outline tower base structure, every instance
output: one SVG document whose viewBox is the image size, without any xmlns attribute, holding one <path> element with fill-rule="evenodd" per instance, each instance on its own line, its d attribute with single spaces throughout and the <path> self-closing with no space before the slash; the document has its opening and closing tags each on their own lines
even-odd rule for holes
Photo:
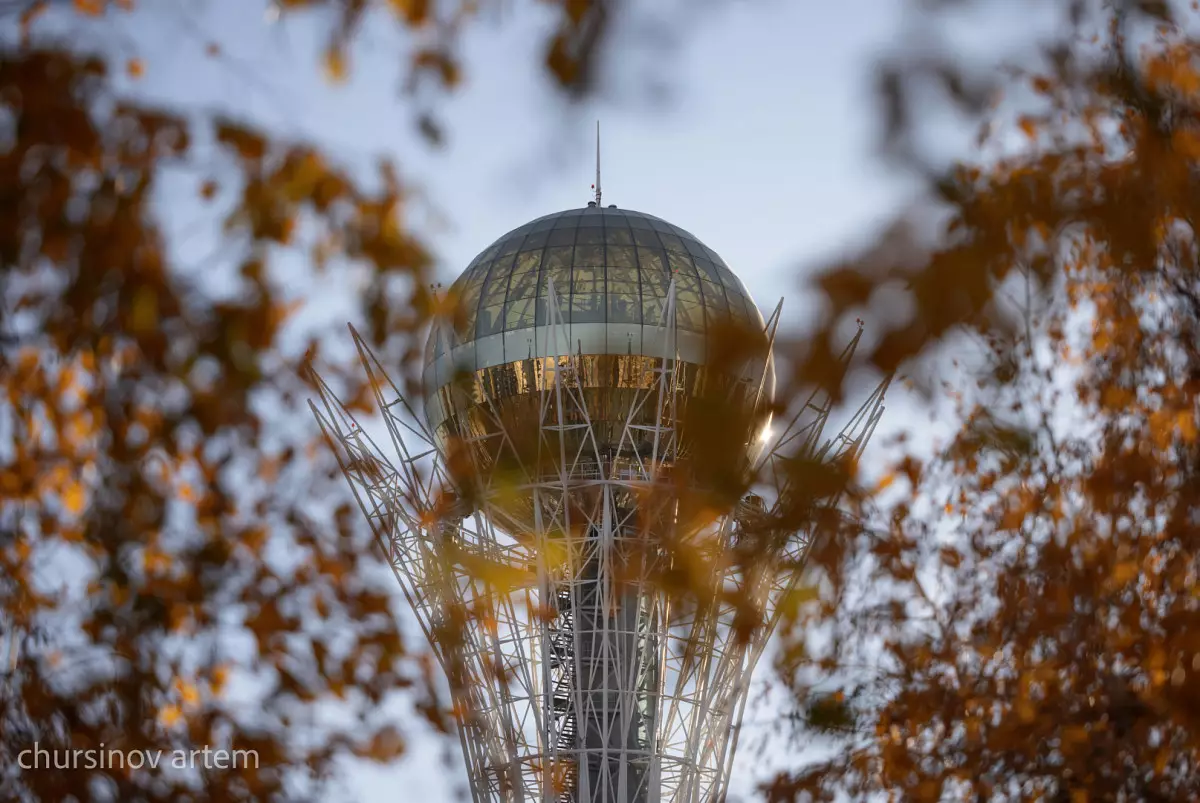
<svg viewBox="0 0 1200 803">
<path fill-rule="evenodd" d="M 724 799 L 752 671 L 794 586 L 818 522 L 840 502 L 838 489 L 813 500 L 813 525 L 764 539 L 759 525 L 806 490 L 792 486 L 795 460 L 829 467 L 857 459 L 883 413 L 884 380 L 838 434 L 822 439 L 832 402 L 817 391 L 793 412 L 787 426 L 746 457 L 752 492 L 726 510 L 704 510 L 680 476 L 682 383 L 672 284 L 655 339 L 657 353 L 636 355 L 641 370 L 621 408 L 626 416 L 615 437 L 611 410 L 592 411 L 583 374 L 596 369 L 585 354 L 572 353 L 570 330 L 551 285 L 549 321 L 538 329 L 527 386 L 536 415 L 513 418 L 475 377 L 475 402 L 494 413 L 486 427 L 461 428 L 451 441 L 433 430 L 399 390 L 358 334 L 354 334 L 392 450 L 389 457 L 318 376 L 320 398 L 312 409 L 447 678 L 474 803 L 709 803 Z M 779 318 L 778 306 L 764 331 L 769 350 Z M 848 361 L 859 339 L 857 335 L 842 356 Z"/>
</svg>

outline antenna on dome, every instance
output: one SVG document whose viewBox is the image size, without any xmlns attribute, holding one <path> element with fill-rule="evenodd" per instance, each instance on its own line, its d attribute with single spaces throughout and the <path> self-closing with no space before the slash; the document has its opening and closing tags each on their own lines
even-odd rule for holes
<svg viewBox="0 0 1200 803">
<path fill-rule="evenodd" d="M 600 123 L 597 119 L 596 126 L 596 177 L 594 186 L 595 192 L 595 204 L 598 209 L 601 205 L 601 198 L 602 194 L 601 183 L 600 137 Z"/>
</svg>

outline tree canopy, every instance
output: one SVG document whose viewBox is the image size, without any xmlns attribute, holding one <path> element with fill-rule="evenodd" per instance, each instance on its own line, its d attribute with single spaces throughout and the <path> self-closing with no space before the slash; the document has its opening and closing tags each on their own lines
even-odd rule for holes
<svg viewBox="0 0 1200 803">
<path fill-rule="evenodd" d="M 896 463 L 845 499 L 849 515 L 820 524 L 807 561 L 815 585 L 792 605 L 775 664 L 802 712 L 797 739 L 821 731 L 835 747 L 831 758 L 790 768 L 762 788 L 767 799 L 1190 800 L 1200 796 L 1198 564 L 1200 279 L 1195 228 L 1200 131 L 1200 49 L 1195 8 L 1152 0 L 1062 1 L 1062 27 L 1031 65 L 992 75 L 951 59 L 924 57 L 884 64 L 878 72 L 885 155 L 925 179 L 931 203 L 888 228 L 857 258 L 816 271 L 812 286 L 829 302 L 823 325 L 803 342 L 776 344 L 795 371 L 781 378 L 781 408 L 815 383 L 843 397 L 839 336 L 848 320 L 885 307 L 897 312 L 869 331 L 867 362 L 882 373 L 905 372 L 929 401 L 950 392 L 960 426 L 948 444 L 891 443 Z M 401 367 L 415 364 L 421 327 L 443 302 L 428 290 L 432 254 L 404 225 L 405 187 L 389 163 L 368 179 L 342 166 L 336 154 L 221 115 L 152 104 L 118 91 L 116 77 L 149 69 L 135 57 L 117 62 L 97 43 L 40 37 L 39 26 L 56 15 L 128 14 L 131 0 L 0 2 L 21 33 L 0 45 L 0 624 L 0 793 L 11 799 L 225 800 L 327 799 L 345 754 L 389 762 L 406 749 L 403 734 L 377 712 L 400 689 L 434 728 L 454 728 L 426 656 L 403 642 L 387 584 L 306 413 L 306 366 L 313 362 L 362 410 L 372 404 L 365 378 L 312 331 L 297 348 L 284 335 L 298 307 L 279 271 L 298 252 L 312 272 L 357 265 L 368 275 L 355 311 L 373 348 Z M 480 21 L 478 3 L 281 0 L 278 14 L 326 14 L 329 35 L 320 58 L 333 82 L 352 70 L 355 35 L 371 20 L 420 34 L 401 56 L 409 90 L 452 91 L 460 83 L 459 36 Z M 193 772 L 89 768 L 23 773 L 14 748 L 36 742 L 46 748 L 170 749 L 209 745 L 256 751 L 256 766 Z M 531 47 L 569 99 L 591 93 L 615 10 L 604 0 L 556 1 L 557 25 Z M 168 247 L 161 187 L 181 175 L 217 218 L 236 269 L 216 284 Z M 933 86 L 980 128 L 980 159 L 944 164 L 913 145 Z M 766 538 L 808 513 L 806 496 L 761 528 Z M 417 124 L 436 142 L 437 115 L 422 111 Z M 345 712 L 349 727 L 319 718 L 330 706 Z M 714 426 L 713 454 L 728 447 Z M 737 477 L 726 504 L 747 490 Z M 200 140 L 217 156 L 195 159 Z"/>
<path fill-rule="evenodd" d="M 860 538 L 830 538 L 813 554 L 827 593 L 793 624 L 833 634 L 828 642 L 785 650 L 779 665 L 807 713 L 807 725 L 837 736 L 834 757 L 779 777 L 765 789 L 771 800 L 869 798 L 919 800 L 1188 800 L 1196 798 L 1200 744 L 1196 678 L 1200 668 L 1196 595 L 1197 385 L 1196 137 L 1200 131 L 1195 10 L 1159 3 L 1063 4 L 1064 25 L 1036 63 L 982 89 L 1004 88 L 1015 102 L 995 106 L 968 92 L 973 75 L 940 63 L 932 71 L 981 122 L 980 146 L 998 142 L 1005 155 L 935 170 L 923 163 L 943 228 L 930 241 L 917 226 L 900 226 L 861 260 L 824 271 L 816 280 L 831 300 L 830 324 L 863 308 L 887 281 L 901 280 L 914 313 L 880 334 L 870 358 L 879 368 L 935 364 L 926 392 L 951 394 L 961 425 L 952 440 L 934 449 L 908 443 L 859 513 L 877 523 Z M 893 72 L 883 83 L 896 137 L 911 119 L 904 91 L 929 73 L 928 66 Z M 885 263 L 888 247 L 913 257 L 899 269 Z M 858 594 L 853 579 L 869 578 L 871 594 Z"/>
</svg>

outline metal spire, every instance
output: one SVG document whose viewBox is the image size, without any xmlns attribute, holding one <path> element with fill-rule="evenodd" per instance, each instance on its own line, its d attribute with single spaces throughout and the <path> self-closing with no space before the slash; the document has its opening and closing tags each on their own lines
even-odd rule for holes
<svg viewBox="0 0 1200 803">
<path fill-rule="evenodd" d="M 597 119 L 596 126 L 596 177 L 594 186 L 595 192 L 595 203 L 598 208 L 601 206 L 601 198 L 602 194 L 601 185 L 601 171 L 600 148 L 600 123 Z"/>
</svg>

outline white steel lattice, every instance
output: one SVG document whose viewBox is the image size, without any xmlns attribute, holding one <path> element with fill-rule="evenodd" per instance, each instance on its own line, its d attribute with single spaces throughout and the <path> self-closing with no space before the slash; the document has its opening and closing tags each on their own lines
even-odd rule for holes
<svg viewBox="0 0 1200 803">
<path fill-rule="evenodd" d="M 639 448 L 600 448 L 578 378 L 581 356 L 571 354 L 566 326 L 552 287 L 537 384 L 540 415 L 530 431 L 508 432 L 499 413 L 478 442 L 461 451 L 475 470 L 452 470 L 446 450 L 355 332 L 355 338 L 395 452 L 389 460 L 322 380 L 314 412 L 450 683 L 474 800 L 573 803 L 706 803 L 723 799 L 751 675 L 809 543 L 809 529 L 792 532 L 760 567 L 791 565 L 791 570 L 750 574 L 729 557 L 752 509 L 770 511 L 789 491 L 779 462 L 796 457 L 828 464 L 860 453 L 882 414 L 885 380 L 840 433 L 821 442 L 831 401 L 815 392 L 754 462 L 760 485 L 746 502 L 695 532 L 674 533 L 680 491 L 670 471 L 676 450 L 677 351 L 674 344 L 674 283 L 659 328 L 654 375 L 627 407 L 622 437 Z M 748 637 L 735 626 L 735 606 L 720 594 L 712 604 L 684 605 L 655 581 L 679 555 L 658 545 L 683 542 L 701 559 L 709 588 L 746 594 L 761 606 L 762 622 Z M 526 460 L 525 474 L 500 476 L 489 468 L 506 450 Z M 516 440 L 534 439 L 553 470 L 532 470 Z M 766 325 L 770 343 L 779 319 L 779 306 Z M 513 494 L 520 496 L 528 515 L 514 514 Z M 818 501 L 827 509 L 838 504 L 838 492 Z M 842 357 L 847 361 L 858 341 L 856 336 Z M 648 404 L 657 415 L 637 415 Z"/>
</svg>

